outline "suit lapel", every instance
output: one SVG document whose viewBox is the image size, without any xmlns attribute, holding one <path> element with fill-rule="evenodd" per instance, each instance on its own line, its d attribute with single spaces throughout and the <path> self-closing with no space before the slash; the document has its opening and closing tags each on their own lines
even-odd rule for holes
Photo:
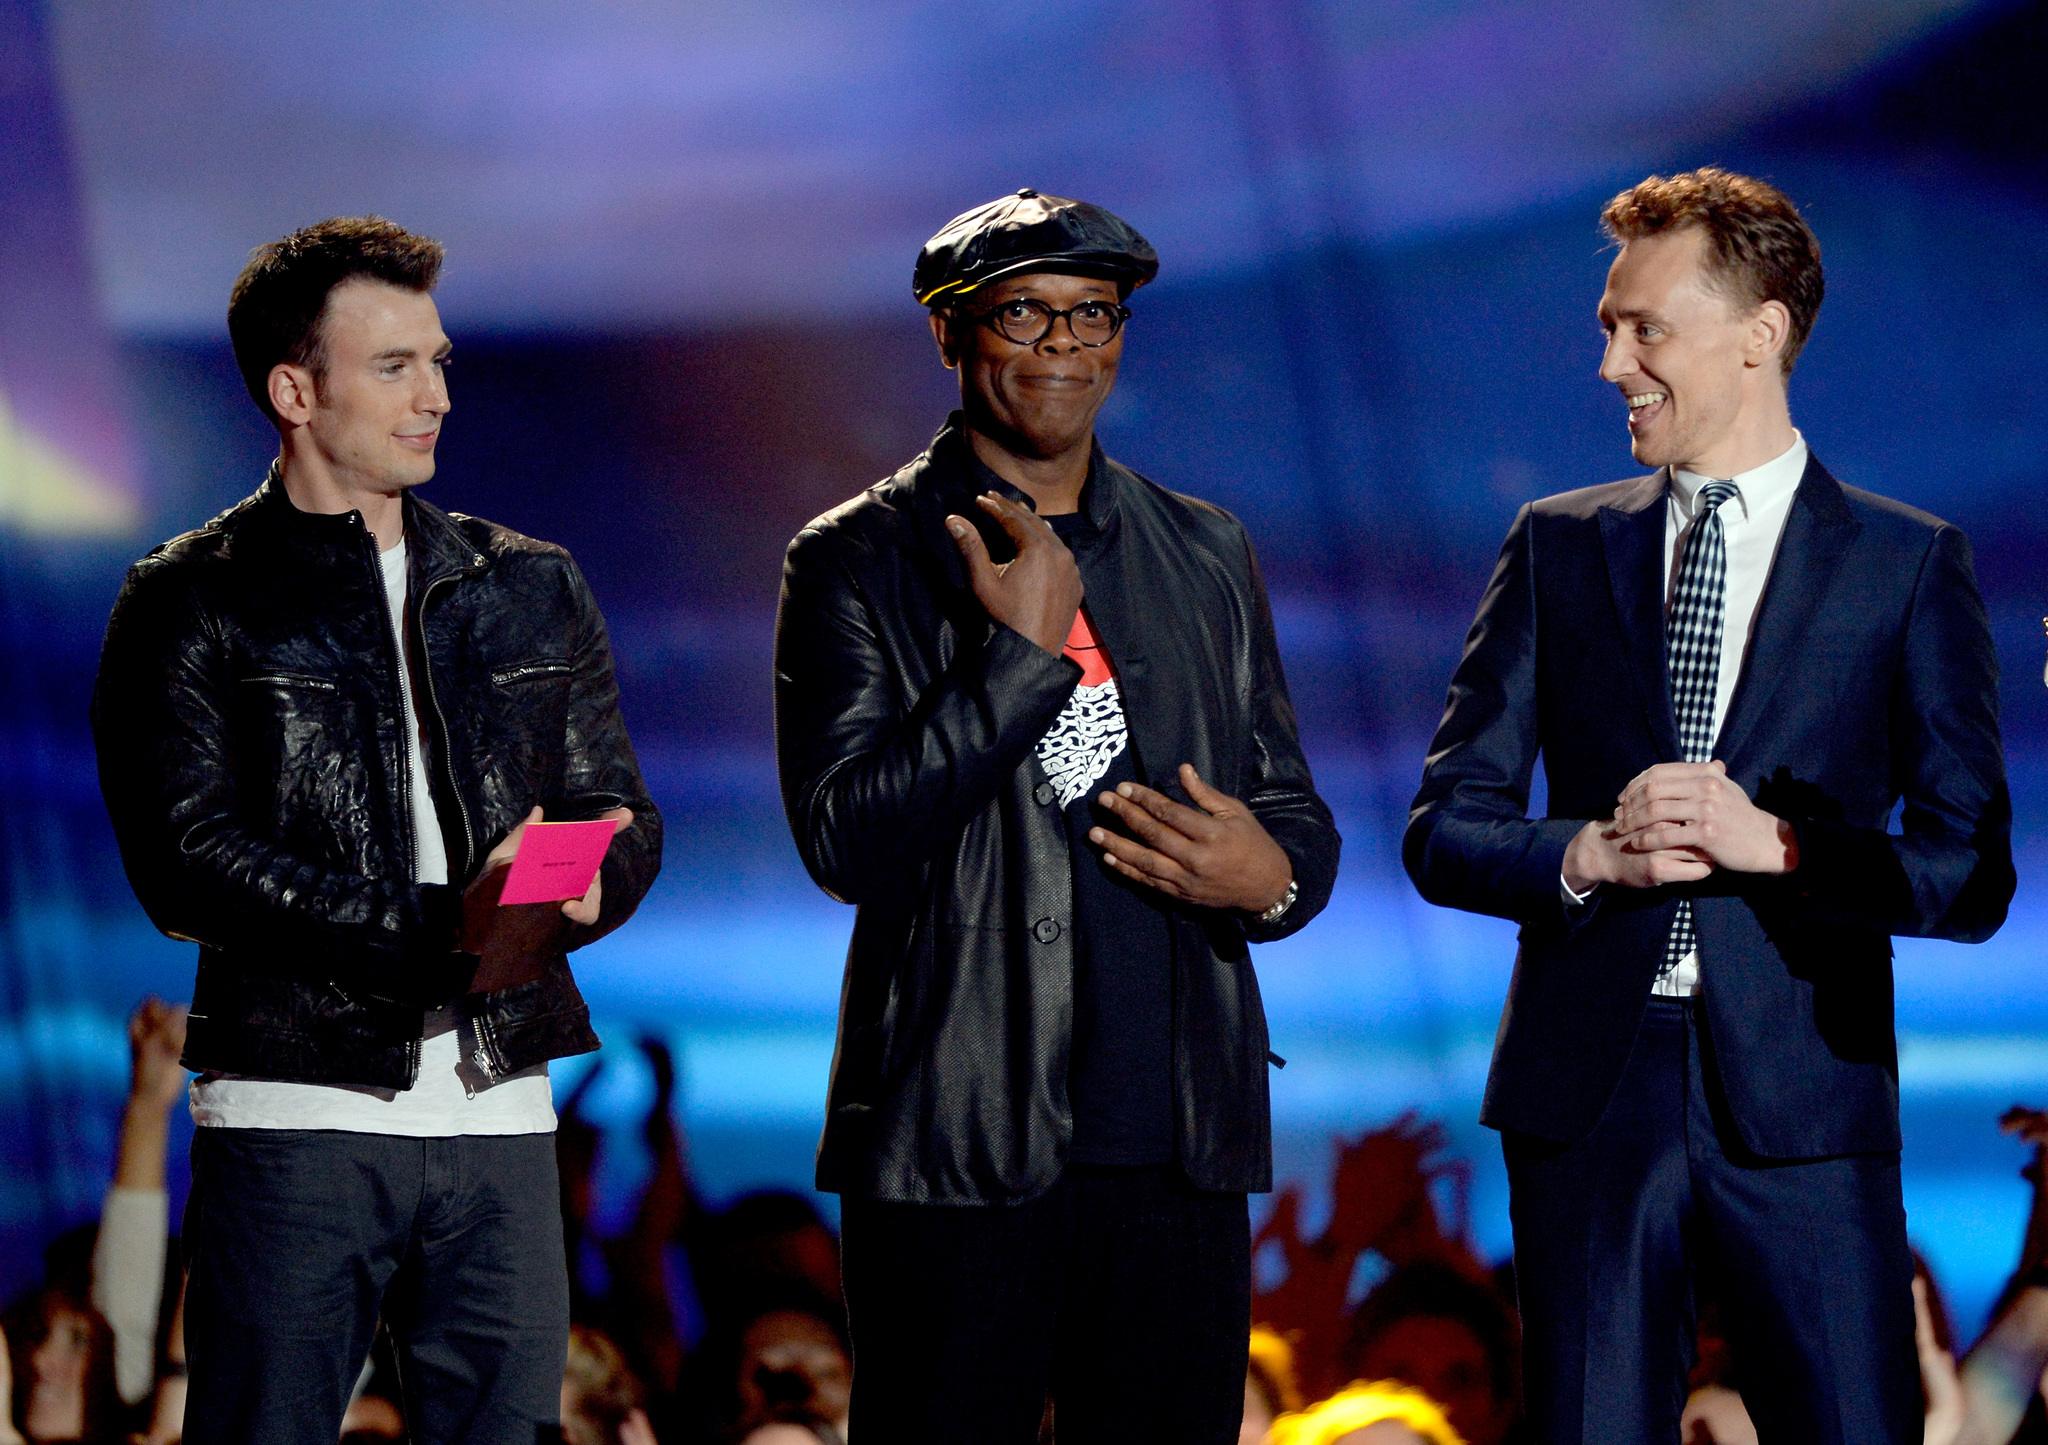
<svg viewBox="0 0 2048 1445">
<path fill-rule="evenodd" d="M 1644 479 L 1626 507 L 1601 507 L 1599 514 L 1602 544 L 1624 644 L 1624 655 L 1660 759 L 1675 761 L 1680 757 L 1668 679 L 1665 630 L 1664 540 L 1666 527 L 1665 472 Z"/>
<path fill-rule="evenodd" d="M 1838 484 L 1810 454 L 1758 607 L 1751 646 L 1712 756 L 1727 762 L 1731 776 L 1740 776 L 1740 751 L 1753 737 L 1780 683 L 1795 667 L 1842 556 L 1860 530 Z"/>
</svg>

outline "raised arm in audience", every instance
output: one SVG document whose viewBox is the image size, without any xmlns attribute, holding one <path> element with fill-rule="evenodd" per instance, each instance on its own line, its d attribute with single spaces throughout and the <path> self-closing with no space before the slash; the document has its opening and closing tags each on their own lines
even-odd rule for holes
<svg viewBox="0 0 2048 1445">
<path fill-rule="evenodd" d="M 2033 1184 L 2034 1199 L 2026 1237 L 2015 1273 L 2004 1291 L 1990 1327 L 1964 1359 L 1960 1378 L 1968 1411 L 1957 1445 L 2007 1445 L 2019 1426 L 2048 1366 L 2048 1194 L 2048 1112 L 2015 1106 L 2001 1118 L 2002 1127 L 2034 1145 L 2034 1158 L 2022 1172 Z"/>
<path fill-rule="evenodd" d="M 156 1337 L 163 1290 L 168 1231 L 168 1201 L 165 1178 L 169 1111 L 184 1095 L 187 1075 L 179 1064 L 186 1033 L 186 1008 L 168 1005 L 153 996 L 146 998 L 130 1018 L 131 1080 L 120 1131 L 113 1184 L 104 1200 L 92 1267 L 92 1301 L 113 1331 L 116 1384 L 123 1403 L 134 1405 L 149 1395 L 154 1378 Z"/>
</svg>

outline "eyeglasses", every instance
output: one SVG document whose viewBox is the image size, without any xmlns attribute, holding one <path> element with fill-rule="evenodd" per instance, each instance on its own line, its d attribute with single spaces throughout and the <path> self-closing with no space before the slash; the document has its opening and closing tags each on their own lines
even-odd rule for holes
<svg viewBox="0 0 2048 1445">
<path fill-rule="evenodd" d="M 1132 313 L 1124 304 L 1092 299 L 1060 311 L 1035 298 L 1016 298 L 979 312 L 963 312 L 969 319 L 985 324 L 1016 345 L 1030 346 L 1045 340 L 1060 319 L 1065 318 L 1075 339 L 1086 347 L 1100 347 L 1113 340 Z"/>
</svg>

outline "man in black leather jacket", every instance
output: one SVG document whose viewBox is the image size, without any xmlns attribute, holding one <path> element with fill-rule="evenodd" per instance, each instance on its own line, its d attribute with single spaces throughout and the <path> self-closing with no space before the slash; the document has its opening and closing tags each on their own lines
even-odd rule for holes
<svg viewBox="0 0 2048 1445">
<path fill-rule="evenodd" d="M 1102 455 L 1092 421 L 1114 382 L 1129 291 L 1158 269 L 1144 238 L 1100 208 L 1026 191 L 961 216 L 924 248 L 915 280 L 946 364 L 961 370 L 963 408 L 905 470 L 804 528 L 789 550 L 776 644 L 778 755 L 787 813 L 807 868 L 832 896 L 858 904 L 817 1182 L 844 1195 L 844 1273 L 856 1364 L 851 1435 L 893 1441 L 1031 1442 L 1052 1398 L 1062 1441 L 1235 1441 L 1250 1314 L 1246 1192 L 1270 1188 L 1267 1033 L 1247 944 L 1290 935 L 1326 904 L 1340 841 L 1302 757 L 1259 572 L 1243 527 L 1215 507 L 1166 491 Z"/>
<path fill-rule="evenodd" d="M 137 897 L 163 932 L 201 945 L 186 1053 L 197 1129 L 186 1225 L 187 1442 L 333 1442 L 381 1309 L 398 1342 L 415 1441 L 525 1441 L 556 1420 L 569 1317 L 546 1061 L 598 1048 L 565 956 L 630 917 L 658 870 L 661 829 L 621 721 L 605 627 L 578 569 L 561 549 L 419 501 L 449 398 L 441 371 L 448 349 L 431 296 L 442 248 L 378 218 L 327 221 L 258 250 L 234 291 L 229 326 L 249 390 L 281 433 L 281 456 L 257 494 L 135 565 L 109 621 L 93 712 L 103 791 Z M 528 823 L 600 816 L 618 828 L 595 886 L 571 902 L 495 908 L 498 887 Z"/>
</svg>

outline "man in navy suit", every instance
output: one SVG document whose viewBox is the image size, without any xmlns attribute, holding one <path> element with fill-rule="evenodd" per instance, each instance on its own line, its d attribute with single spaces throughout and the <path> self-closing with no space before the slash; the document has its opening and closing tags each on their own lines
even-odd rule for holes
<svg viewBox="0 0 2048 1445">
<path fill-rule="evenodd" d="M 2001 925 L 2014 887 L 1992 646 L 1964 535 L 1932 516 L 1835 481 L 1790 422 L 1786 381 L 1823 297 L 1818 242 L 1782 192 L 1747 177 L 1709 169 L 1645 181 L 1608 204 L 1602 222 L 1619 247 L 1598 312 L 1608 339 L 1601 375 L 1627 404 L 1634 456 L 1654 473 L 1526 505 L 1511 528 L 1453 681 L 1403 845 L 1408 872 L 1430 902 L 1515 919 L 1522 940 L 1481 1116 L 1502 1133 L 1509 1172 L 1530 1418 L 1545 1442 L 1676 1441 L 1699 1295 L 1718 1300 L 1745 1398 L 1763 1442 L 1919 1442 L 1922 1425 L 1901 1183 L 1890 937 L 1984 940 Z M 1548 778 L 1548 817 L 1525 816 L 1537 756 Z"/>
</svg>

